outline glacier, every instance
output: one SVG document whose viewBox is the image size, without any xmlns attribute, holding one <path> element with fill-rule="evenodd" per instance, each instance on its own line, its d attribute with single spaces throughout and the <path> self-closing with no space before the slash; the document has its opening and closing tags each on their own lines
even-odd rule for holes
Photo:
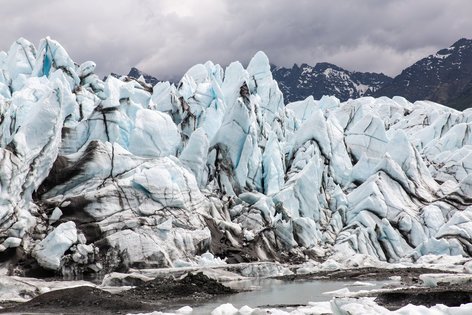
<svg viewBox="0 0 472 315">
<path fill-rule="evenodd" d="M 313 98 L 285 105 L 277 83 L 272 77 L 269 60 L 263 52 L 258 52 L 246 67 L 235 61 L 225 68 L 209 62 L 191 67 L 177 85 L 162 81 L 153 86 L 128 77 L 100 79 L 91 60 L 77 65 L 58 42 L 49 38 L 42 39 L 38 48 L 22 37 L 14 42 L 7 52 L 0 52 L 0 255 L 10 274 L 26 274 L 33 270 L 48 270 L 65 275 L 104 273 L 131 268 L 156 268 L 198 264 L 197 258 L 207 252 L 230 263 L 271 260 L 293 262 L 361 257 L 383 262 L 416 261 L 427 254 L 472 256 L 472 108 L 462 112 L 428 101 L 408 102 L 405 98 L 368 97 L 342 102 L 333 97 Z"/>
</svg>

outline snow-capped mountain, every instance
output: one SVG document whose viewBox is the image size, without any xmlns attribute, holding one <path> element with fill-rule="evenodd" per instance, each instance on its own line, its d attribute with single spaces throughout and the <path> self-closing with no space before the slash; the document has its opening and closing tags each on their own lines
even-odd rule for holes
<svg viewBox="0 0 472 315">
<path fill-rule="evenodd" d="M 196 258 L 207 251 L 230 262 L 261 260 L 300 261 L 309 257 L 357 262 L 368 259 L 385 261 L 412 260 L 429 253 L 468 256 L 472 255 L 472 110 L 461 112 L 430 102 L 410 103 L 403 98 L 362 98 L 341 103 L 336 97 L 325 97 L 316 102 L 312 97 L 285 106 L 282 94 L 273 78 L 267 56 L 259 51 L 245 68 L 237 61 L 224 68 L 209 62 L 192 66 L 177 85 L 159 81 L 151 90 L 141 82 L 125 77 L 118 79 L 110 75 L 104 82 L 94 72 L 95 64 L 89 61 L 77 66 L 58 42 L 46 37 L 37 48 L 25 39 L 16 40 L 8 51 L 0 53 L 0 246 L 2 264 L 8 266 L 11 273 L 26 274 L 31 271 L 46 269 L 65 274 L 93 273 L 128 268 L 184 266 L 195 264 Z"/>
<path fill-rule="evenodd" d="M 344 101 L 365 96 L 387 97 L 402 96 L 412 102 L 419 100 L 428 100 L 440 103 L 459 110 L 463 110 L 472 106 L 472 40 L 466 39 L 461 39 L 449 47 L 439 51 L 435 54 L 422 59 L 404 70 L 393 79 L 382 74 L 372 73 L 352 72 L 328 63 L 318 63 L 313 67 L 306 64 L 295 65 L 291 68 L 283 68 L 273 67 L 273 75 L 285 97 L 286 102 L 292 102 L 302 100 L 311 95 L 318 99 L 325 95 L 332 95 Z"/>
<path fill-rule="evenodd" d="M 406 69 L 393 79 L 381 73 L 374 73 L 350 71 L 329 63 L 318 63 L 314 66 L 303 64 L 299 66 L 295 64 L 292 68 L 279 67 L 272 65 L 272 74 L 284 96 L 286 103 L 302 100 L 310 96 L 319 99 L 323 96 L 334 96 L 343 101 L 366 96 L 387 97 L 402 96 L 413 102 L 419 100 L 431 100 L 459 110 L 463 110 L 472 106 L 472 40 L 461 39 L 448 48 L 440 50 L 435 54 L 422 59 Z M 133 67 L 127 76 L 138 79 L 142 75 L 146 82 L 154 85 L 159 81 L 154 77 L 143 72 Z"/>
<path fill-rule="evenodd" d="M 155 77 L 146 73 L 145 73 L 134 67 L 132 67 L 129 72 L 127 76 L 131 78 L 138 79 L 142 78 L 144 81 L 152 86 L 156 85 L 160 80 L 159 80 Z"/>
<path fill-rule="evenodd" d="M 422 59 L 404 70 L 388 84 L 383 87 L 374 93 L 375 96 L 387 96 L 391 97 L 397 95 L 405 96 L 409 101 L 424 100 L 431 100 L 461 110 L 472 106 L 472 40 L 463 38 L 458 41 L 448 48 L 440 50 L 435 54 Z"/>
<path fill-rule="evenodd" d="M 273 67 L 272 73 L 274 78 L 279 84 L 279 86 L 284 95 L 286 102 L 292 102 L 302 100 L 309 96 L 319 99 L 325 95 L 335 96 L 342 101 L 371 95 L 381 87 L 390 82 L 391 78 L 383 74 L 358 72 L 349 71 L 332 64 L 326 63 L 317 63 L 314 67 L 306 64 L 299 66 L 295 64 L 292 68 L 283 68 Z"/>
</svg>

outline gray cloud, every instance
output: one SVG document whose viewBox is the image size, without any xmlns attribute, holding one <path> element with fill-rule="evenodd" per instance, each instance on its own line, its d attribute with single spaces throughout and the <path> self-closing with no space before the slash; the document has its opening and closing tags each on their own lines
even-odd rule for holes
<svg viewBox="0 0 472 315">
<path fill-rule="evenodd" d="M 24 37 L 37 44 L 40 39 L 48 35 L 61 42 L 75 61 L 96 60 L 100 74 L 112 72 L 126 73 L 132 65 L 161 78 L 177 78 L 193 64 L 211 60 L 216 63 L 227 64 L 236 59 L 245 63 L 259 50 L 265 51 L 273 63 L 282 66 L 290 66 L 294 63 L 314 63 L 324 61 L 331 62 L 352 70 L 383 72 L 392 75 L 421 58 L 451 44 L 461 37 L 472 37 L 472 19 L 468 16 L 472 9 L 472 2 L 465 0 L 362 0 L 358 1 L 344 0 L 237 0 L 143 0 L 139 1 L 127 0 L 57 0 L 39 1 L 17 0 L 13 1 L 1 0 L 2 8 L 0 15 L 0 49 L 7 50 L 10 44 L 19 37 Z"/>
</svg>

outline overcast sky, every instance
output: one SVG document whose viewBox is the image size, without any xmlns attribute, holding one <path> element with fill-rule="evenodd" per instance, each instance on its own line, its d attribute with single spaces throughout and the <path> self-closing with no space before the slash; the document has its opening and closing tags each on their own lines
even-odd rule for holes
<svg viewBox="0 0 472 315">
<path fill-rule="evenodd" d="M 97 71 L 102 75 L 112 72 L 126 74 L 132 66 L 163 79 L 180 77 L 190 66 L 210 60 L 224 65 L 237 59 L 245 63 L 259 50 L 265 51 L 272 63 L 282 66 L 291 66 L 295 63 L 314 64 L 325 60 L 351 70 L 381 72 L 393 76 L 417 60 L 451 44 L 462 37 L 472 38 L 472 1 L 468 0 L 247 0 L 51 0 L 44 1 L 26 0 L 0 0 L 0 50 L 7 50 L 13 41 L 20 37 L 28 39 L 37 46 L 41 37 L 50 36 L 62 44 L 77 63 L 93 59 L 97 64 Z"/>
</svg>

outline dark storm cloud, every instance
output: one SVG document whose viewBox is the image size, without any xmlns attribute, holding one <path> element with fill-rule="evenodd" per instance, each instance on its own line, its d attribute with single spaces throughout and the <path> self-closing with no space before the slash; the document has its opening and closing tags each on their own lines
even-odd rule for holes
<svg viewBox="0 0 472 315">
<path fill-rule="evenodd" d="M 19 37 L 24 37 L 37 44 L 39 39 L 48 35 L 61 42 L 75 61 L 80 62 L 90 59 L 96 61 L 101 75 L 111 72 L 126 73 L 132 65 L 161 78 L 178 77 L 193 64 L 212 60 L 217 63 L 226 64 L 234 60 L 246 62 L 259 50 L 265 51 L 273 63 L 284 66 L 305 62 L 311 64 L 322 61 L 328 61 L 353 70 L 384 72 L 393 75 L 420 58 L 448 46 L 461 37 L 472 38 L 472 19 L 468 16 L 472 9 L 472 2 L 468 0 L 358 0 L 297 0 L 173 0 L 85 0 L 11 1 L 1 0 L 0 21 L 2 28 L 0 35 L 0 49 L 7 50 L 10 44 Z"/>
</svg>

